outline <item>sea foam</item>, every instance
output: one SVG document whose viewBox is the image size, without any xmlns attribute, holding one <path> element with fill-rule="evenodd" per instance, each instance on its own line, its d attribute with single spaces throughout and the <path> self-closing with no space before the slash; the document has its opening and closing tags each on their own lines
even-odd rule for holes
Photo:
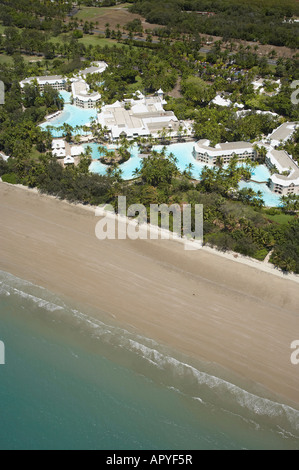
<svg viewBox="0 0 299 470">
<path fill-rule="evenodd" d="M 130 332 L 118 326 L 109 325 L 78 310 L 70 308 L 60 299 L 43 288 L 35 285 L 4 272 L 0 270 L 0 294 L 5 296 L 16 295 L 55 315 L 59 314 L 67 318 L 72 318 L 78 322 L 87 330 L 92 337 L 116 348 L 124 350 L 128 353 L 133 354 L 146 364 L 158 371 L 165 382 L 165 386 L 189 395 L 192 399 L 197 401 L 199 406 L 216 403 L 222 407 L 224 411 L 232 412 L 238 414 L 242 417 L 245 413 L 249 420 L 255 422 L 255 426 L 260 426 L 256 421 L 258 417 L 270 419 L 277 432 L 287 436 L 299 437 L 299 411 L 287 405 L 254 394 L 222 378 L 200 370 L 192 365 L 182 361 L 169 354 L 167 349 L 153 340 Z M 27 291 L 34 291 L 34 294 Z M 187 392 L 190 387 L 190 394 Z"/>
</svg>

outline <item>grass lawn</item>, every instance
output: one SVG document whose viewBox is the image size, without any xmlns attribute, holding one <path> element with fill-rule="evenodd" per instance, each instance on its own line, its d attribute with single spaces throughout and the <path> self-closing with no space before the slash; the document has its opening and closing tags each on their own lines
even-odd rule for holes
<svg viewBox="0 0 299 470">
<path fill-rule="evenodd" d="M 36 149 L 36 146 L 33 146 L 31 151 L 30 154 L 30 155 L 32 158 L 37 160 L 42 154 Z"/>
<path fill-rule="evenodd" d="M 2 54 L 0 54 L 0 64 L 5 64 L 12 65 L 13 63 L 13 57 L 4 53 Z M 25 62 L 36 62 L 40 61 L 44 59 L 43 57 L 39 57 L 35 56 L 21 54 Z"/>
<path fill-rule="evenodd" d="M 139 76 L 137 76 L 136 79 L 136 83 L 135 83 L 128 85 L 127 89 L 128 93 L 133 93 L 137 91 L 137 90 L 141 90 L 143 88 L 142 85 L 142 78 Z"/>
<path fill-rule="evenodd" d="M 294 219 L 294 216 L 287 214 L 286 214 L 280 213 L 282 214 L 272 215 L 265 214 L 266 217 L 272 221 L 273 221 L 279 224 L 286 224 L 290 222 Z"/>
<path fill-rule="evenodd" d="M 116 46 L 120 47 L 124 46 L 123 44 L 119 43 L 115 40 L 104 38 L 96 34 L 92 35 L 84 35 L 84 37 L 80 39 L 79 38 L 79 42 L 83 44 L 87 47 L 91 45 L 92 46 L 102 46 L 100 47 L 109 46 Z"/>
<path fill-rule="evenodd" d="M 0 64 L 3 65 L 1 64 L 6 64 L 11 65 L 13 62 L 12 56 L 11 56 L 4 54 L 0 54 Z"/>
<path fill-rule="evenodd" d="M 98 17 L 103 15 L 108 11 L 114 8 L 115 7 L 82 7 L 78 13 L 73 17 L 79 20 L 83 20 L 92 21 Z"/>
<path fill-rule="evenodd" d="M 116 10 L 116 12 L 120 10 L 120 8 L 123 9 L 127 8 L 131 5 L 128 3 L 124 3 L 120 4 L 116 5 L 118 6 L 106 7 L 92 7 L 82 6 L 80 10 L 75 16 L 78 20 L 97 21 L 99 17 L 103 16 L 108 13 L 111 12 L 113 15 L 113 11 Z"/>
<path fill-rule="evenodd" d="M 131 4 L 125 3 L 114 6 L 110 7 L 86 7 L 82 6 L 81 10 L 71 19 L 70 17 L 67 21 L 69 22 L 75 19 L 79 21 L 86 21 L 93 22 L 96 30 L 97 29 L 100 31 L 105 31 L 105 26 L 108 22 L 111 29 L 116 29 L 119 24 L 121 28 L 128 22 L 138 18 L 142 20 L 142 18 L 140 15 L 129 12 L 128 8 Z M 144 29 L 152 29 L 158 26 L 159 28 L 159 25 L 150 24 L 146 22 L 143 22 Z"/>
<path fill-rule="evenodd" d="M 102 46 L 100 47 L 108 46 L 127 47 L 129 46 L 119 43 L 115 40 L 110 39 L 102 37 L 103 36 L 96 34 L 90 35 L 86 34 L 83 38 L 78 39 L 79 43 L 84 44 L 86 47 L 91 46 Z M 67 34 L 63 34 L 59 36 L 50 38 L 52 39 L 49 40 L 53 43 L 65 44 L 65 39 L 69 40 L 68 41 L 71 39 L 71 35 L 69 33 Z"/>
</svg>

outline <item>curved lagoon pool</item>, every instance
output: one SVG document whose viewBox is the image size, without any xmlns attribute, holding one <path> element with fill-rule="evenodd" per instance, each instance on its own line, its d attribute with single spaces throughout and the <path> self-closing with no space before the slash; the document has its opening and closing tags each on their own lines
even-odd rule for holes
<svg viewBox="0 0 299 470">
<path fill-rule="evenodd" d="M 70 125 L 74 128 L 77 126 L 89 125 L 92 119 L 96 119 L 97 115 L 97 109 L 82 109 L 70 104 L 65 104 L 64 109 L 61 114 L 54 118 L 40 125 L 41 128 L 45 130 L 47 127 L 51 126 L 55 128 L 52 132 L 53 137 L 62 137 L 62 131 L 57 129 L 65 123 Z M 77 132 L 84 135 L 83 129 Z"/>
<path fill-rule="evenodd" d="M 271 207 L 280 206 L 280 196 L 272 192 L 265 183 L 271 175 L 268 169 L 265 165 L 260 165 L 253 170 L 252 179 L 258 182 L 240 182 L 239 185 L 240 189 L 246 188 L 250 188 L 256 191 L 261 191 L 264 202 L 266 206 Z M 177 166 L 180 171 L 184 171 L 189 164 L 192 164 L 192 176 L 196 179 L 200 179 L 200 177 L 204 164 L 195 160 L 192 154 L 194 142 L 189 142 L 187 143 L 178 143 L 167 146 L 166 155 L 173 153 L 177 160 Z M 122 178 L 126 180 L 134 178 L 134 171 L 136 168 L 140 168 L 142 160 L 138 155 L 138 147 L 134 145 L 130 148 L 131 154 L 131 158 L 126 162 L 120 166 L 122 173 Z M 100 156 L 97 143 L 88 144 L 92 149 L 92 155 L 93 161 L 90 167 L 90 171 L 102 175 L 106 174 L 107 166 L 97 160 Z M 153 148 L 156 150 L 161 151 L 164 146 L 160 145 Z"/>
</svg>

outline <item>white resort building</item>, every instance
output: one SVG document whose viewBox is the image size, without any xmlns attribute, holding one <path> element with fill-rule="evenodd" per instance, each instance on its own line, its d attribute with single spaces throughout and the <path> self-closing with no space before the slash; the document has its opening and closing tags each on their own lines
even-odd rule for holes
<svg viewBox="0 0 299 470">
<path fill-rule="evenodd" d="M 101 98 L 101 94 L 94 92 L 90 93 L 89 86 L 85 81 L 88 75 L 88 74 L 103 73 L 109 65 L 102 61 L 93 63 L 91 67 L 85 69 L 79 72 L 77 76 L 69 80 L 72 84 L 71 89 L 72 87 L 73 104 L 78 107 L 85 109 L 96 108 Z M 68 81 L 65 77 L 58 75 L 56 76 L 46 76 L 26 78 L 20 82 L 21 89 L 24 89 L 25 85 L 32 84 L 36 81 L 42 92 L 46 84 L 57 90 L 67 90 Z"/>
<path fill-rule="evenodd" d="M 255 159 L 256 154 L 252 144 L 247 142 L 242 142 L 220 143 L 213 147 L 210 146 L 210 140 L 202 139 L 195 144 L 193 151 L 193 155 L 195 159 L 208 165 L 215 165 L 220 157 L 224 164 L 228 164 L 232 157 L 237 156 L 239 161 L 244 161 L 248 158 L 252 160 Z"/>
<path fill-rule="evenodd" d="M 179 132 L 187 136 L 191 136 L 193 131 L 190 123 L 178 120 L 172 111 L 165 111 L 163 107 L 166 102 L 163 98 L 163 91 L 159 90 L 156 94 L 156 96 L 146 97 L 139 92 L 136 92 L 136 99 L 129 99 L 122 102 L 118 101 L 111 105 L 104 106 L 98 116 L 98 123 L 103 127 L 108 128 L 112 140 L 114 141 L 123 136 L 129 139 L 152 136 L 158 138 L 163 130 L 171 137 L 177 137 Z"/>
<path fill-rule="evenodd" d="M 239 161 L 244 161 L 249 158 L 254 160 L 256 157 L 255 145 L 259 147 L 266 147 L 267 153 L 265 163 L 269 170 L 277 169 L 277 172 L 270 177 L 269 184 L 270 189 L 274 192 L 281 195 L 295 194 L 299 196 L 299 166 L 287 152 L 283 150 L 276 150 L 277 146 L 286 142 L 290 139 L 295 131 L 298 127 L 298 123 L 292 122 L 286 122 L 276 129 L 263 140 L 253 144 L 246 142 L 219 143 L 215 147 L 211 147 L 209 140 L 203 139 L 197 142 L 193 149 L 193 158 L 208 165 L 214 166 L 218 161 L 220 157 L 224 164 L 228 164 L 232 157 L 237 156 Z"/>
<path fill-rule="evenodd" d="M 283 195 L 294 194 L 299 195 L 299 169 L 298 165 L 286 151 L 282 150 L 276 150 L 275 147 L 288 141 L 298 127 L 298 123 L 294 122 L 286 122 L 273 131 L 263 142 L 268 151 L 266 158 L 266 164 L 269 169 L 273 169 L 276 168 L 278 172 L 272 175 L 270 179 L 270 189 L 274 192 Z"/>
<path fill-rule="evenodd" d="M 85 80 L 86 79 L 88 74 L 93 74 L 100 73 L 100 74 L 104 72 L 108 66 L 108 65 L 106 62 L 102 61 L 98 62 L 95 62 L 89 67 L 79 72 L 79 77 Z"/>
<path fill-rule="evenodd" d="M 5 161 L 6 161 L 11 157 L 6 155 L 2 152 L 0 152 L 0 158 Z"/>
<path fill-rule="evenodd" d="M 83 80 L 78 80 L 72 82 L 72 88 L 73 104 L 78 107 L 86 109 L 96 108 L 101 99 L 101 95 L 96 92 L 90 93 L 88 84 Z"/>
<path fill-rule="evenodd" d="M 62 90 L 66 89 L 67 83 L 67 79 L 64 77 L 59 75 L 57 76 L 47 76 L 33 77 L 27 78 L 21 81 L 20 84 L 22 90 L 27 84 L 32 84 L 35 80 L 42 92 L 43 90 L 46 85 L 50 86 L 56 90 Z"/>
<path fill-rule="evenodd" d="M 62 139 L 56 139 L 52 140 L 52 155 L 58 158 L 62 158 L 66 157 L 66 142 Z"/>
<path fill-rule="evenodd" d="M 288 122 L 284 123 L 276 129 L 270 134 L 269 134 L 265 140 L 265 142 L 270 144 L 273 147 L 277 146 L 286 142 L 290 139 L 293 134 L 298 127 L 298 123 L 294 122 Z"/>
<path fill-rule="evenodd" d="M 274 192 L 283 195 L 287 195 L 292 194 L 299 195 L 299 168 L 295 161 L 291 157 L 287 152 L 280 150 L 276 150 L 272 148 L 268 151 L 266 158 L 266 163 L 269 169 L 276 168 L 279 173 L 272 175 L 270 179 L 270 189 Z"/>
<path fill-rule="evenodd" d="M 52 155 L 58 158 L 58 159 L 62 159 L 67 160 L 63 162 L 66 163 L 73 163 L 75 162 L 74 157 L 78 157 L 82 154 L 84 154 L 84 149 L 82 145 L 71 145 L 68 143 L 63 139 L 53 139 L 52 142 Z"/>
</svg>

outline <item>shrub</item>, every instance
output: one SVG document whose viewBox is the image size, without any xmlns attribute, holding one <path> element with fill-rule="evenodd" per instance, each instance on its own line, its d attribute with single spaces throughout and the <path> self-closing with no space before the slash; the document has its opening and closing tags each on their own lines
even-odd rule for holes
<svg viewBox="0 0 299 470">
<path fill-rule="evenodd" d="M 8 183 L 12 184 L 16 184 L 17 182 L 17 178 L 15 174 L 13 173 L 10 173 L 2 175 L 2 181 Z"/>
</svg>

